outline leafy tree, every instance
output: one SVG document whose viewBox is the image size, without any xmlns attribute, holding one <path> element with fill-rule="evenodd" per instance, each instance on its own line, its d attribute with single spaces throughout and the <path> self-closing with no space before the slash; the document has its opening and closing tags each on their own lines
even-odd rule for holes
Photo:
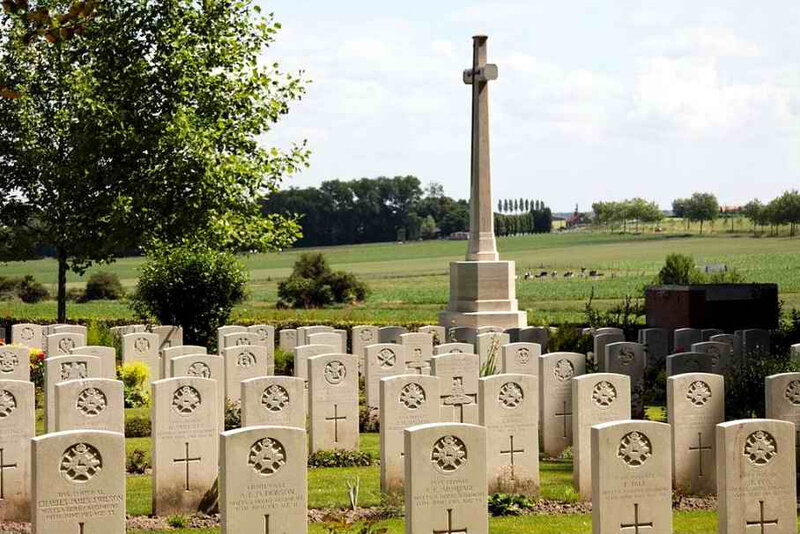
<svg viewBox="0 0 800 534">
<path fill-rule="evenodd" d="M 508 213 L 511 211 L 510 206 L 508 199 L 505 199 L 503 202 L 504 207 L 503 211 L 504 213 Z"/>
<path fill-rule="evenodd" d="M 688 202 L 686 216 L 692 221 L 700 221 L 700 233 L 702 234 L 704 221 L 714 221 L 719 215 L 719 205 L 715 195 L 708 193 L 694 193 Z"/>
<path fill-rule="evenodd" d="M 498 200 L 498 205 L 497 209 L 498 213 L 502 213 L 503 209 L 502 200 Z"/>
<path fill-rule="evenodd" d="M 66 320 L 66 271 L 82 272 L 92 264 L 112 261 L 120 254 L 155 242 L 178 243 L 190 238 L 217 248 L 263 250 L 288 246 L 297 235 L 297 226 L 288 218 L 260 214 L 262 199 L 277 188 L 283 177 L 306 164 L 308 152 L 300 145 L 285 153 L 263 147 L 259 140 L 304 92 L 303 81 L 259 60 L 280 26 L 269 17 L 261 17 L 256 6 L 239 2 L 172 0 L 77 2 L 62 0 L 8 0 L 0 17 L 0 192 L 0 226 L 28 237 L 27 246 L 52 245 L 58 262 L 58 321 Z M 31 255 L 31 249 L 18 247 L 13 255 Z"/>
<path fill-rule="evenodd" d="M 333 272 L 322 253 L 309 253 L 300 255 L 289 278 L 278 284 L 279 307 L 308 308 L 317 308 L 336 303 L 352 303 L 365 300 L 369 293 L 368 287 L 356 278 L 353 274 L 341 271 Z"/>
<path fill-rule="evenodd" d="M 437 235 L 436 221 L 430 214 L 422 220 L 420 232 L 422 239 L 426 240 L 435 239 Z"/>
<path fill-rule="evenodd" d="M 658 275 L 658 283 L 662 285 L 686 285 L 700 282 L 701 274 L 695 264 L 694 258 L 688 255 L 673 253 L 667 256 L 665 263 Z"/>
</svg>

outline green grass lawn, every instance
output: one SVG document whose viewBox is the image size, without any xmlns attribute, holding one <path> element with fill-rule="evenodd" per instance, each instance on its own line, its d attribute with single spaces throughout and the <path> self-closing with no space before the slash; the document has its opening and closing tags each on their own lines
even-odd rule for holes
<svg viewBox="0 0 800 534">
<path fill-rule="evenodd" d="M 518 275 L 527 271 L 558 271 L 559 277 L 540 280 L 518 280 L 517 292 L 521 308 L 528 310 L 529 323 L 581 322 L 584 304 L 593 291 L 599 306 L 607 306 L 627 295 L 640 294 L 642 287 L 653 279 L 668 252 L 692 253 L 698 265 L 725 264 L 740 271 L 747 281 L 777 283 L 788 308 L 800 306 L 800 239 L 752 237 L 746 234 L 699 236 L 692 234 L 658 234 L 628 235 L 587 232 L 503 238 L 497 243 L 503 258 L 516 261 Z M 334 268 L 351 271 L 365 279 L 373 292 L 364 305 L 305 311 L 276 310 L 277 283 L 288 275 L 297 256 L 306 250 L 290 250 L 283 253 L 251 255 L 243 259 L 251 273 L 250 298 L 235 309 L 235 319 L 265 320 L 298 319 L 308 321 L 343 320 L 378 323 L 405 322 L 435 322 L 438 313 L 447 304 L 449 262 L 463 259 L 466 242 L 429 241 L 402 244 L 388 243 L 322 248 Z M 83 304 L 69 303 L 68 314 L 74 319 L 107 318 L 133 318 L 125 302 L 103 301 Z M 32 274 L 51 288 L 56 286 L 56 265 L 53 259 L 3 264 L 0 268 L 0 276 L 18 276 Z M 34 304 L 7 301 L 0 303 L 0 313 L 15 318 L 55 318 L 55 301 Z M 134 287 L 142 258 L 125 258 L 109 266 L 95 267 L 88 271 L 109 270 L 118 274 L 127 288 Z M 562 277 L 568 270 L 579 274 L 581 267 L 598 270 L 605 275 L 597 279 Z M 70 272 L 68 280 L 71 287 L 80 287 L 85 279 Z"/>
</svg>

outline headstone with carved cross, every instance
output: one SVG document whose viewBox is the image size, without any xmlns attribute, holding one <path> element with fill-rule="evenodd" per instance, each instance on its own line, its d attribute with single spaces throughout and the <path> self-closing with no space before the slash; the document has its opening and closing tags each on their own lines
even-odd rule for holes
<svg viewBox="0 0 800 534">
<path fill-rule="evenodd" d="M 2 379 L 0 383 L 0 521 L 30 521 L 30 479 L 31 471 L 30 440 L 34 437 L 35 413 L 34 383 L 27 381 Z"/>
<path fill-rule="evenodd" d="M 43 329 L 41 325 L 30 323 L 20 323 L 12 325 L 11 330 L 12 334 L 11 338 L 12 344 L 16 344 L 23 345 L 29 348 L 44 349 Z"/>
<path fill-rule="evenodd" d="M 765 378 L 765 394 L 766 406 L 765 415 L 769 419 L 781 420 L 793 423 L 796 429 L 796 458 L 795 465 L 800 466 L 800 373 L 795 372 L 771 375 Z M 798 466 L 797 480 L 800 482 L 800 467 Z"/>
<path fill-rule="evenodd" d="M 643 344 L 628 342 L 619 342 L 605 345 L 605 361 L 604 366 L 605 372 L 622 374 L 630 377 L 631 407 L 632 417 L 636 419 L 644 419 L 645 372 L 648 366 Z"/>
<path fill-rule="evenodd" d="M 241 382 L 246 379 L 274 374 L 274 361 L 269 361 L 267 348 L 262 345 L 237 345 L 222 349 L 221 354 L 225 363 L 225 398 L 232 402 L 240 401 L 241 387 Z"/>
<path fill-rule="evenodd" d="M 474 354 L 456 354 L 452 353 L 432 357 L 431 374 L 440 378 L 440 420 L 444 422 L 450 422 L 478 424 L 479 420 L 478 399 L 478 383 L 480 372 L 478 356 Z"/>
<path fill-rule="evenodd" d="M 98 430 L 75 430 L 48 434 L 31 439 L 32 475 L 32 533 L 37 534 L 65 533 L 86 534 L 124 534 L 126 530 L 126 510 L 125 441 L 124 434 Z"/>
<path fill-rule="evenodd" d="M 421 361 L 429 364 L 430 360 L 434 354 L 434 339 L 432 334 L 417 332 L 411 332 L 413 333 L 401 334 L 399 343 L 405 347 L 407 356 L 410 360 Z"/>
<path fill-rule="evenodd" d="M 267 376 L 244 380 L 241 385 L 242 413 L 242 427 L 267 425 L 306 428 L 306 397 L 305 380 L 296 377 L 282 376 Z"/>
<path fill-rule="evenodd" d="M 218 413 L 220 420 L 220 428 L 224 428 L 225 408 L 225 359 L 217 355 L 201 354 L 189 354 L 173 357 L 170 361 L 170 370 L 167 376 L 169 378 L 184 376 L 207 378 L 217 381 L 217 391 Z M 174 348 L 166 350 L 174 350 Z"/>
<path fill-rule="evenodd" d="M 667 379 L 668 422 L 672 425 L 673 485 L 675 489 L 686 495 L 704 495 L 716 493 L 715 440 L 715 428 L 717 424 L 724 422 L 725 393 L 723 376 L 717 374 L 699 373 L 688 373 L 672 376 Z"/>
<path fill-rule="evenodd" d="M 479 379 L 480 424 L 486 428 L 490 438 L 487 444 L 488 493 L 504 493 L 528 495 L 536 495 L 539 486 L 538 413 L 538 397 L 537 378 L 531 375 L 521 374 L 498 374 Z"/>
<path fill-rule="evenodd" d="M 60 382 L 70 380 L 102 377 L 102 362 L 97 356 L 69 355 L 45 359 L 45 380 L 44 395 L 45 407 L 44 416 L 45 428 L 47 432 L 54 432 L 56 428 L 55 403 L 55 385 Z"/>
<path fill-rule="evenodd" d="M 154 381 L 161 378 L 161 365 L 158 346 L 159 342 L 158 334 L 145 332 L 126 334 L 122 336 L 122 360 L 123 364 L 133 362 L 141 362 L 148 366 L 150 373 L 150 380 Z"/>
<path fill-rule="evenodd" d="M 87 378 L 61 382 L 55 385 L 55 404 L 54 408 L 55 418 L 55 431 L 64 431 L 84 429 L 105 430 L 124 434 L 124 410 L 123 385 L 121 381 L 102 378 Z"/>
<path fill-rule="evenodd" d="M 406 532 L 432 534 L 488 534 L 487 485 L 487 463 L 486 459 L 487 429 L 476 425 L 453 423 L 441 423 L 415 426 L 404 430 L 405 469 L 405 516 Z"/>
<path fill-rule="evenodd" d="M 413 375 L 407 374 L 380 379 L 380 454 L 381 490 L 385 493 L 401 491 L 404 484 L 404 453 L 403 430 L 418 425 L 439 422 L 440 412 L 438 400 L 440 395 L 439 378 L 433 376 Z"/>
<path fill-rule="evenodd" d="M 520 342 L 503 345 L 501 348 L 501 368 L 503 373 L 510 373 L 525 374 L 534 376 L 538 376 L 538 359 L 541 354 L 541 346 L 537 343 Z"/>
<path fill-rule="evenodd" d="M 380 406 L 379 397 L 379 385 L 382 378 L 406 374 L 429 374 L 429 361 L 413 358 L 418 355 L 412 351 L 410 355 L 406 346 L 392 343 L 380 343 L 367 346 L 364 350 L 365 354 L 364 376 L 365 380 L 365 401 L 368 408 L 377 412 Z"/>
<path fill-rule="evenodd" d="M 219 490 L 222 534 L 305 534 L 307 530 L 307 454 L 305 429 L 281 426 L 254 426 L 221 433 L 220 468 Z"/>
<path fill-rule="evenodd" d="M 796 533 L 796 489 L 795 468 L 796 428 L 794 423 L 772 419 L 748 419 L 723 423 L 716 426 L 716 471 L 718 490 L 719 533 L 763 534 Z"/>
<path fill-rule="evenodd" d="M 589 501 L 592 496 L 591 427 L 598 424 L 630 419 L 631 407 L 630 378 L 625 375 L 613 373 L 592 373 L 577 377 L 571 380 L 571 389 L 573 412 L 572 422 L 573 444 L 573 484 L 581 499 Z"/>
<path fill-rule="evenodd" d="M 592 484 L 592 532 L 599 533 L 642 534 L 672 534 L 672 511 L 670 429 L 669 424 L 647 421 L 630 420 L 599 424 L 591 428 Z"/>
<path fill-rule="evenodd" d="M 571 381 L 574 377 L 583 375 L 585 371 L 586 358 L 583 354 L 566 352 L 557 352 L 543 355 L 539 357 L 539 401 L 541 441 L 544 452 L 552 457 L 557 457 L 568 447 L 572 445 L 573 414 Z"/>
<path fill-rule="evenodd" d="M 336 353 L 310 357 L 308 361 L 310 438 L 310 452 L 334 449 L 357 450 L 359 445 L 359 420 L 357 359 L 352 354 Z"/>
<path fill-rule="evenodd" d="M 153 382 L 151 400 L 153 487 L 153 513 L 162 516 L 178 513 L 208 512 L 214 501 L 210 494 L 217 477 L 220 428 L 219 424 L 217 396 L 217 382 L 211 379 L 196 377 L 177 377 Z"/>
</svg>

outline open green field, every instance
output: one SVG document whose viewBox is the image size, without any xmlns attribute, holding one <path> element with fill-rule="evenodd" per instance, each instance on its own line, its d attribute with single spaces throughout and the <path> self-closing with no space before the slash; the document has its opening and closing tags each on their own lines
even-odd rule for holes
<svg viewBox="0 0 800 534">
<path fill-rule="evenodd" d="M 748 282 L 778 282 L 785 306 L 800 308 L 800 240 L 787 237 L 752 237 L 747 234 L 700 236 L 693 234 L 661 234 L 625 235 L 595 232 L 501 238 L 498 243 L 502 258 L 516 261 L 519 278 L 517 289 L 520 307 L 527 309 L 530 324 L 558 324 L 564 322 L 581 322 L 583 308 L 593 290 L 599 306 L 607 306 L 627 295 L 640 294 L 642 287 L 651 281 L 669 252 L 692 254 L 699 266 L 725 264 L 740 271 Z M 464 241 L 428 241 L 401 244 L 389 243 L 321 248 L 334 268 L 354 272 L 367 281 L 373 292 L 366 303 L 358 306 L 306 311 L 276 310 L 277 283 L 289 274 L 293 263 L 303 249 L 278 253 L 247 256 L 244 260 L 251 273 L 250 298 L 235 311 L 237 319 L 278 320 L 282 319 L 343 320 L 378 323 L 407 322 L 436 322 L 437 312 L 447 304 L 449 262 L 462 259 L 466 248 Z M 67 305 L 70 319 L 111 318 L 126 319 L 132 317 L 124 301 Z M 19 276 L 30 273 L 54 290 L 56 279 L 56 262 L 45 260 L 10 263 L 0 266 L 0 276 Z M 55 301 L 30 305 L 14 301 L 0 302 L 0 313 L 11 318 L 55 318 Z M 118 274 L 126 287 L 133 288 L 143 258 L 125 258 L 108 266 L 96 267 L 89 271 L 109 270 Z M 558 272 L 555 278 L 522 280 L 525 270 Z M 603 276 L 598 278 L 580 277 L 581 268 L 599 271 Z M 81 287 L 84 279 L 70 272 L 69 287 Z M 564 278 L 564 272 L 575 272 L 574 278 Z"/>
<path fill-rule="evenodd" d="M 699 266 L 725 264 L 740 271 L 748 282 L 778 282 L 785 306 L 800 308 L 800 239 L 755 237 L 744 234 L 701 236 L 694 234 L 664 234 L 626 235 L 587 232 L 501 238 L 498 245 L 503 258 L 516 261 L 518 275 L 517 294 L 531 324 L 558 324 L 564 322 L 581 322 L 584 305 L 593 291 L 598 305 L 607 306 L 627 295 L 640 294 L 642 287 L 651 281 L 669 252 L 680 252 L 693 255 Z M 462 241 L 426 241 L 411 243 L 387 243 L 321 248 L 335 268 L 354 272 L 367 281 L 373 292 L 365 304 L 321 310 L 276 310 L 277 283 L 288 275 L 297 256 L 306 250 L 290 250 L 282 253 L 253 255 L 243 258 L 251 274 L 250 298 L 235 310 L 236 319 L 278 320 L 282 319 L 321 320 L 347 320 L 376 323 L 409 322 L 435 322 L 438 311 L 446 306 L 448 294 L 448 264 L 463 258 L 467 244 Z M 132 319 L 125 301 L 111 302 L 105 301 L 82 304 L 69 303 L 67 310 L 71 319 Z M 8 263 L 0 266 L 0 276 L 18 276 L 31 274 L 54 290 L 56 279 L 55 260 Z M 54 319 L 56 306 L 54 300 L 28 305 L 17 301 L 0 301 L 0 314 L 16 318 Z M 95 267 L 89 271 L 109 270 L 118 274 L 127 288 L 134 288 L 143 258 L 126 258 L 107 266 Z M 522 280 L 525 270 L 558 272 L 555 278 Z M 603 276 L 598 278 L 580 277 L 581 268 L 599 271 Z M 80 287 L 85 279 L 70 272 L 69 287 Z M 576 273 L 574 278 L 564 278 L 566 272 Z"/>
</svg>

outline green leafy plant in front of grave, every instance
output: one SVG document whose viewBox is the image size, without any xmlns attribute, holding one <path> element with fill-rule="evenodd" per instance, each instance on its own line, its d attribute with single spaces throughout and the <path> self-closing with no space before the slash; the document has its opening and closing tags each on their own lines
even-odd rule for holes
<svg viewBox="0 0 800 534">
<path fill-rule="evenodd" d="M 356 477 L 352 480 L 347 480 L 346 483 L 348 490 L 348 498 L 351 508 L 354 512 L 357 511 L 361 482 L 360 477 Z"/>
<path fill-rule="evenodd" d="M 592 350 L 592 335 L 582 334 L 581 329 L 573 325 L 561 324 L 551 335 L 548 341 L 548 350 L 551 352 L 572 352 L 586 354 Z"/>
<path fill-rule="evenodd" d="M 151 467 L 151 466 L 147 459 L 147 454 L 143 449 L 136 448 L 127 455 L 126 462 L 126 470 L 128 474 L 145 474 L 146 470 Z"/>
<path fill-rule="evenodd" d="M 515 516 L 520 515 L 533 508 L 534 504 L 533 500 L 525 496 L 521 495 L 502 493 L 496 493 L 489 496 L 488 501 L 488 508 L 489 512 L 493 517 L 510 516 Z"/>
<path fill-rule="evenodd" d="M 225 431 L 241 428 L 241 401 L 232 401 L 226 397 L 225 402 Z"/>
<path fill-rule="evenodd" d="M 294 376 L 294 361 L 292 353 L 284 351 L 277 346 L 275 349 L 274 361 L 275 365 L 275 375 L 288 376 Z"/>
<path fill-rule="evenodd" d="M 175 528 L 186 528 L 189 523 L 189 519 L 186 515 L 180 514 L 174 514 L 167 517 L 167 522 L 170 527 Z"/>
<path fill-rule="evenodd" d="M 125 422 L 124 431 L 126 438 L 135 438 L 150 437 L 152 425 L 150 418 L 145 416 L 132 416 L 126 418 Z"/>
<path fill-rule="evenodd" d="M 484 377 L 493 375 L 497 373 L 497 365 L 498 355 L 500 351 L 501 339 L 500 335 L 493 336 L 491 344 L 488 351 L 486 360 L 480 367 L 480 376 Z"/>
<path fill-rule="evenodd" d="M 347 467 L 368 467 L 373 465 L 374 459 L 368 452 L 360 451 L 354 451 L 339 449 L 325 450 L 315 452 L 310 455 L 308 459 L 308 467 L 312 468 Z"/>
<path fill-rule="evenodd" d="M 111 332 L 109 327 L 106 326 L 95 320 L 91 320 L 87 326 L 87 335 L 86 344 L 92 346 L 100 346 L 115 347 L 115 342 L 114 337 Z"/>
<path fill-rule="evenodd" d="M 148 405 L 150 400 L 149 384 L 150 378 L 150 371 L 148 366 L 142 362 L 134 361 L 123 364 L 117 368 L 117 377 L 123 383 L 123 387 L 125 408 L 138 408 Z"/>
<path fill-rule="evenodd" d="M 47 356 L 45 352 L 37 348 L 30 348 L 29 351 L 30 381 L 35 385 L 35 403 L 38 408 L 43 405 L 43 399 L 44 383 L 45 379 L 44 375 L 45 371 L 45 360 Z"/>
<path fill-rule="evenodd" d="M 764 352 L 758 351 L 749 354 L 745 354 L 735 360 L 735 364 L 729 366 L 725 374 L 725 415 L 727 420 L 742 419 L 765 416 L 765 378 L 770 375 L 793 371 L 796 367 L 788 350 L 777 353 Z"/>
</svg>

